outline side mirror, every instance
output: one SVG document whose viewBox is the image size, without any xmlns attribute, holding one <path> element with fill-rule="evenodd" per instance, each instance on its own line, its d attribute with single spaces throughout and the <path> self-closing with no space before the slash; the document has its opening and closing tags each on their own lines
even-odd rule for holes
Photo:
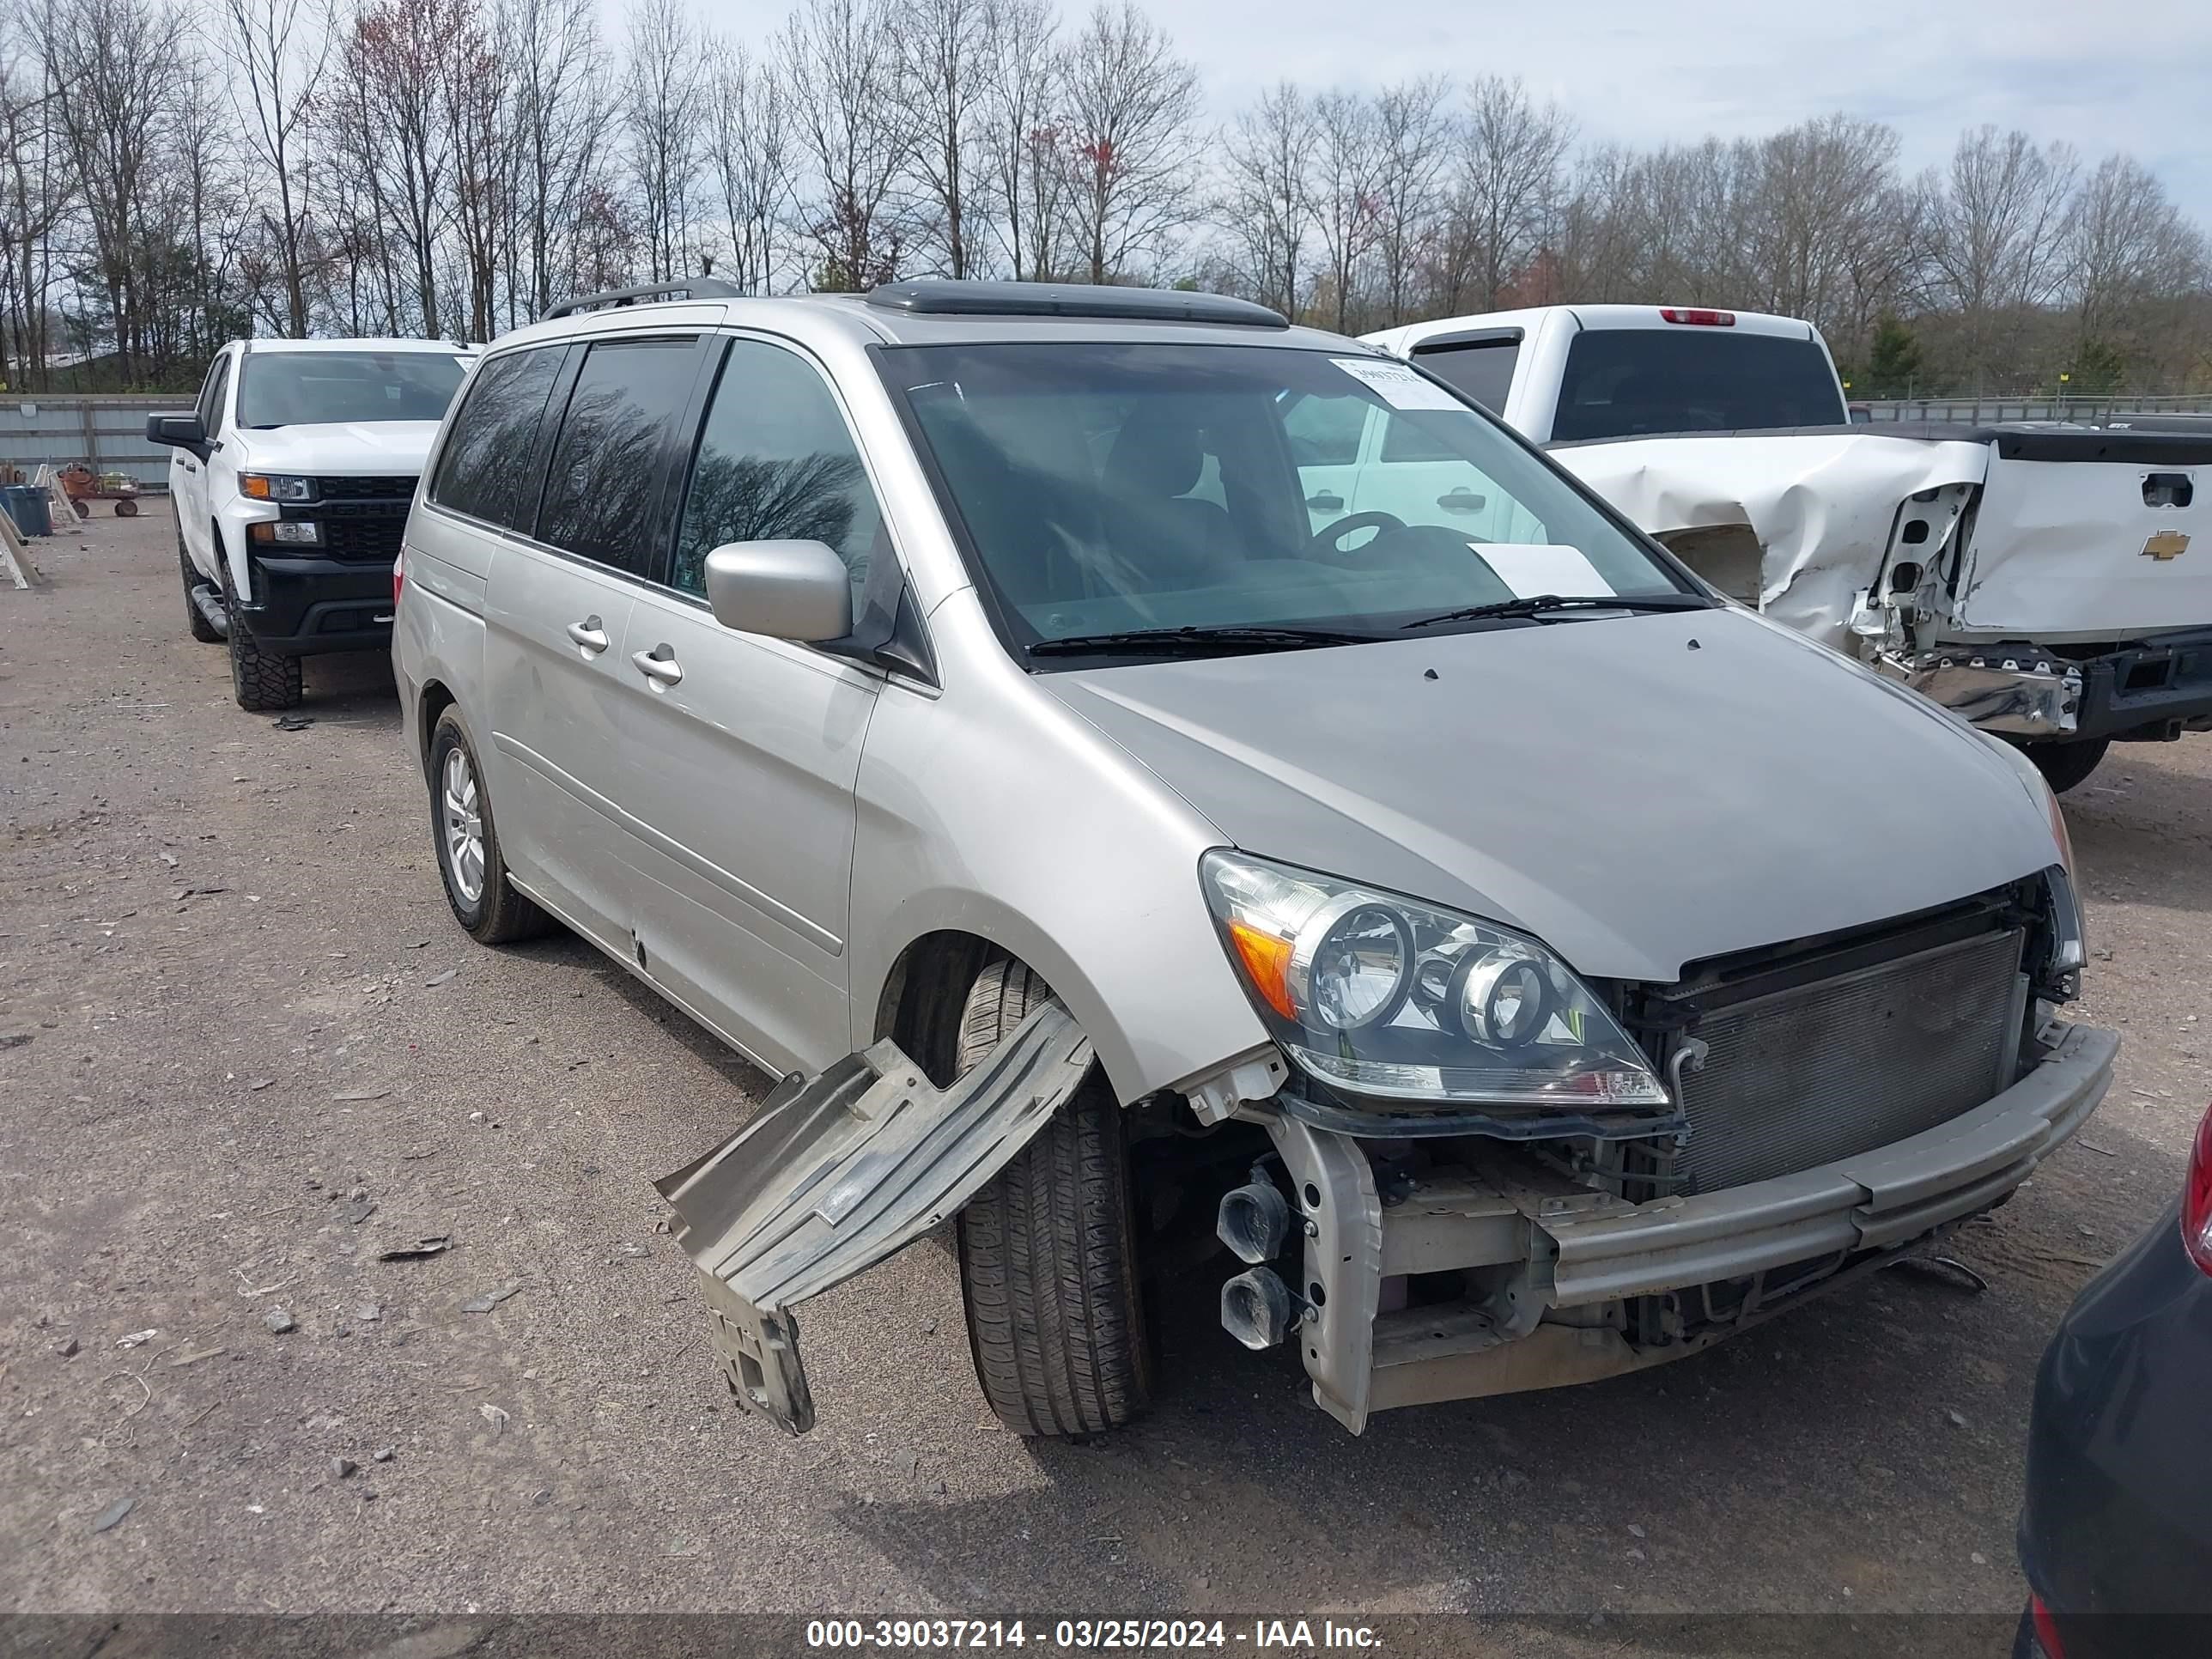
<svg viewBox="0 0 2212 1659">
<path fill-rule="evenodd" d="M 204 456 L 207 447 L 206 434 L 197 414 L 165 414 L 148 416 L 145 434 L 149 441 L 160 445 L 182 448 Z"/>
<path fill-rule="evenodd" d="M 762 540 L 727 544 L 709 552 L 705 562 L 705 590 L 713 614 L 721 625 L 736 630 L 801 642 L 821 643 L 846 637 L 853 629 L 851 579 L 845 563 L 830 547 L 817 540 Z"/>
</svg>

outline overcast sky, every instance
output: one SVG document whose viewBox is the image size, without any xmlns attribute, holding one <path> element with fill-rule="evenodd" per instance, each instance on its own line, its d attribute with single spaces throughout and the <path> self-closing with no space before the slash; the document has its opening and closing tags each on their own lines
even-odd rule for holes
<svg viewBox="0 0 2212 1659">
<path fill-rule="evenodd" d="M 1286 76 L 1309 87 L 1375 86 L 1425 72 L 1516 74 L 1574 112 L 1586 137 L 1638 142 L 1755 135 L 1831 111 L 1888 122 L 1899 130 L 1909 171 L 1945 159 L 1962 126 L 1989 122 L 2073 143 L 2092 161 L 2113 149 L 2129 149 L 2156 169 L 2186 210 L 2212 228 L 2212 0 L 1153 0 L 1146 8 L 1201 70 L 1215 115 L 1227 116 L 1270 82 Z M 788 5 L 696 0 L 703 17 L 749 35 L 768 33 Z M 1064 20 L 1087 9 L 1087 0 L 1060 0 Z"/>
</svg>

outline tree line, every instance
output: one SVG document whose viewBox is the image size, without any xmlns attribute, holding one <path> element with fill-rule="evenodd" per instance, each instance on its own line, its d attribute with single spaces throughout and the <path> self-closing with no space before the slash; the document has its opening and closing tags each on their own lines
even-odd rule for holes
<svg viewBox="0 0 2212 1659">
<path fill-rule="evenodd" d="M 703 25 L 682 0 L 634 0 L 611 31 L 594 0 L 31 0 L 0 19 L 0 382 L 9 388 L 189 386 L 216 346 L 244 333 L 493 337 L 574 294 L 711 270 L 751 292 L 862 289 L 904 275 L 1178 284 L 1249 295 L 1310 323 L 1354 332 L 1415 319 L 1555 301 L 1678 301 L 1805 315 L 1826 332 L 1858 396 L 2022 389 L 2188 391 L 2212 383 L 2212 301 L 2206 238 L 2141 162 L 1985 126 L 1962 133 L 1948 164 L 1909 175 L 1893 129 L 1838 113 L 1758 138 L 1640 147 L 1596 142 L 1514 76 L 1423 77 L 1379 88 L 1276 86 L 1223 121 L 1209 117 L 1198 68 L 1134 0 L 1063 14 L 1048 0 L 800 0 L 767 45 L 750 48 Z"/>
</svg>

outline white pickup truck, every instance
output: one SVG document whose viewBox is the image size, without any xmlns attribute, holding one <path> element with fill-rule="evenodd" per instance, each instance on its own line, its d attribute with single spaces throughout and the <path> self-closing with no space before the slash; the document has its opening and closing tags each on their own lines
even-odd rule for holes
<svg viewBox="0 0 2212 1659">
<path fill-rule="evenodd" d="M 2192 550 L 2197 475 L 2212 468 L 2212 435 L 2060 425 L 1850 424 L 1839 378 L 1818 331 L 1800 319 L 1702 308 L 1578 304 L 1423 322 L 1364 337 L 1369 343 L 1419 365 L 1502 416 L 1723 591 L 1914 688 L 1984 730 L 2021 744 L 2061 790 L 2086 779 L 2112 742 L 2170 739 L 2212 727 L 2212 539 Z M 1344 510 L 1382 510 L 1419 487 L 1420 460 L 1361 434 L 1341 477 L 1304 469 L 1318 521 Z M 1480 539 L 1525 540 L 1512 525 L 1492 525 L 1481 495 L 1439 502 Z"/>
</svg>

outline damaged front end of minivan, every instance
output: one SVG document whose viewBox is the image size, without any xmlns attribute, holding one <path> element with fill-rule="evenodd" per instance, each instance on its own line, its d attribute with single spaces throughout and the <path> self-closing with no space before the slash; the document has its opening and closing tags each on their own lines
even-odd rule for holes
<svg viewBox="0 0 2212 1659">
<path fill-rule="evenodd" d="M 1175 1091 L 1205 1168 L 1249 1170 L 1242 1186 L 1215 1185 L 1217 1238 L 1237 1261 L 1219 1297 L 1226 1332 L 1255 1350 L 1295 1341 L 1318 1404 L 1357 1433 L 1378 1410 L 1590 1381 L 1682 1357 L 1888 1261 L 2002 1202 L 2092 1112 L 2108 1085 L 2118 1038 L 2059 1018 L 2085 955 L 2070 879 L 2063 866 L 1907 918 L 1692 964 L 1671 984 L 1585 981 L 1511 931 L 1229 854 L 1208 855 L 1206 881 L 1225 945 L 1275 1038 Z M 1078 1088 L 1092 1054 L 1058 1002 L 1042 1004 L 975 1069 L 942 1091 L 889 1042 L 779 1090 L 748 1128 L 661 1184 L 702 1278 L 733 1394 L 798 1432 L 813 1421 L 792 1310 L 950 1218 L 1020 1151 Z"/>
<path fill-rule="evenodd" d="M 1881 923 L 1692 963 L 1669 984 L 1579 981 L 1534 944 L 1498 928 L 1370 895 L 1321 900 L 1301 925 L 1302 895 L 1247 879 L 1219 912 L 1261 1001 L 1272 1002 L 1263 951 L 1240 932 L 1289 939 L 1279 1046 L 1293 1061 L 1291 1079 L 1264 1102 L 1211 1078 L 1188 1091 L 1201 1118 L 1246 1118 L 1264 1127 L 1273 1151 L 1255 1177 L 1286 1200 L 1280 1229 L 1258 1224 L 1275 1206 L 1252 1188 L 1224 1200 L 1219 1237 L 1250 1266 L 1224 1289 L 1223 1322 L 1249 1346 L 1296 1340 L 1321 1406 L 1357 1432 L 1375 1410 L 1593 1380 L 1686 1355 L 2002 1203 L 2093 1111 L 2108 1084 L 2118 1037 L 2060 1020 L 2085 955 L 2070 877 L 2057 866 L 1961 901 Z M 1403 951 L 1413 964 L 1401 986 L 1373 970 Z M 1449 1041 L 1453 1029 L 1479 1039 L 1480 1066 Z"/>
</svg>

